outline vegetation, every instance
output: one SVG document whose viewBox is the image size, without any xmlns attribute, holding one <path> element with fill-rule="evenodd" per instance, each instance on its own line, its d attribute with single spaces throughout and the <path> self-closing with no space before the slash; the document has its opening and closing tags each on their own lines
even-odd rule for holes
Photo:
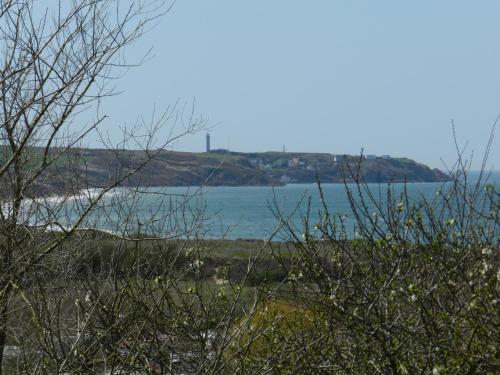
<svg viewBox="0 0 500 375">
<path fill-rule="evenodd" d="M 467 186 L 463 175 L 452 184 L 446 184 L 433 201 L 408 201 L 405 196 L 391 196 L 387 205 L 381 206 L 366 195 L 365 185 L 360 182 L 350 194 L 353 214 L 358 218 L 359 239 L 348 239 L 341 225 L 341 218 L 324 211 L 318 214 L 316 230 L 310 232 L 312 216 L 304 216 L 304 228 L 296 228 L 284 219 L 282 229 L 289 233 L 289 242 L 175 240 L 144 238 L 129 239 L 88 230 L 76 231 L 51 254 L 25 273 L 21 283 L 15 283 L 10 305 L 15 314 L 10 317 L 7 346 L 17 350 L 7 355 L 4 367 L 14 372 L 49 373 L 60 371 L 83 373 L 102 371 L 152 373 L 352 373 L 497 373 L 500 365 L 498 349 L 499 241 L 498 221 L 500 192 L 496 186 L 486 184 Z M 60 234 L 47 234 L 47 242 L 56 241 Z"/>
<path fill-rule="evenodd" d="M 373 195 L 363 163 L 343 163 L 342 176 L 357 225 L 355 239 L 349 238 L 342 218 L 328 211 L 327 198 L 317 183 L 324 208 L 318 212 L 305 211 L 299 228 L 282 213 L 278 204 L 271 207 L 288 241 L 236 242 L 203 240 L 203 209 L 184 204 L 192 197 L 154 193 L 159 205 L 147 221 L 136 216 L 152 166 L 170 156 L 165 145 L 154 142 L 168 114 L 139 127 L 147 130 L 144 136 L 126 130 L 125 138 L 144 150 L 133 153 L 110 146 L 103 152 L 112 169 L 105 179 L 99 177 L 98 190 L 86 189 L 96 181 L 93 157 L 75 146 L 104 120 L 99 109 L 94 120 L 84 125 L 75 120 L 78 112 L 100 102 L 109 92 L 103 90 L 118 68 L 128 65 L 121 59 L 124 48 L 141 36 L 145 26 L 166 9 L 145 7 L 145 3 L 131 1 L 124 9 L 121 2 L 98 0 L 61 2 L 56 11 L 41 12 L 34 1 L 0 1 L 0 25 L 2 48 L 0 83 L 0 136 L 2 143 L 0 163 L 0 374 L 108 373 L 121 374 L 196 373 L 219 374 L 247 373 L 404 374 L 495 374 L 500 372 L 499 294 L 500 290 L 499 222 L 500 190 L 482 175 L 472 184 L 462 156 L 435 198 L 411 200 L 404 192 L 396 195 L 390 185 Z M 120 214 L 117 221 L 103 214 L 99 222 L 113 233 L 82 228 L 91 211 L 106 202 Z M 118 185 L 128 186 L 128 198 L 102 199 Z M 71 226 L 63 225 L 58 219 L 69 201 L 74 209 Z M 198 130 L 203 123 L 190 115 L 180 135 Z M 49 198 L 56 180 L 61 197 Z M 137 232 L 128 232 L 131 223 Z"/>
<path fill-rule="evenodd" d="M 351 177 L 347 166 L 359 165 L 361 174 L 366 182 L 380 183 L 389 182 L 429 182 L 446 181 L 449 177 L 438 169 L 432 169 L 407 158 L 378 158 L 360 161 L 359 157 L 327 154 L 267 152 L 265 153 L 246 153 L 214 151 L 209 153 L 194 153 L 157 150 L 148 163 L 140 168 L 140 172 L 129 176 L 120 183 L 124 186 L 135 186 L 146 180 L 149 186 L 198 186 L 202 185 L 223 186 L 275 186 L 290 183 L 315 183 L 318 173 L 321 181 L 340 183 Z M 131 169 L 141 166 L 145 158 L 145 151 L 122 150 L 72 149 L 70 153 L 78 155 L 79 164 L 76 169 L 81 174 L 85 174 L 86 179 L 80 182 L 80 188 L 108 186 L 111 171 L 118 176 L 124 175 Z M 61 161 L 57 168 L 59 175 L 42 186 L 37 186 L 37 191 L 63 193 L 64 182 L 75 173 L 75 169 L 68 169 L 64 174 Z"/>
</svg>

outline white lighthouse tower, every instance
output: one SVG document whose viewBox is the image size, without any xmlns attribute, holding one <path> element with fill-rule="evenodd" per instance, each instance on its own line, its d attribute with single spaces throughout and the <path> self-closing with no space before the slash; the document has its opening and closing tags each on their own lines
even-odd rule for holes
<svg viewBox="0 0 500 375">
<path fill-rule="evenodd" d="M 209 153 L 210 151 L 210 135 L 211 134 L 207 133 L 206 138 L 206 152 Z"/>
</svg>

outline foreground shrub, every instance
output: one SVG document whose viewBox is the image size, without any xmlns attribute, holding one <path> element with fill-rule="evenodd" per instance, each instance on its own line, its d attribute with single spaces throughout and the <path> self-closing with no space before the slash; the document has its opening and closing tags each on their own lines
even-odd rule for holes
<svg viewBox="0 0 500 375">
<path fill-rule="evenodd" d="M 303 217 L 304 228 L 298 228 L 289 221 L 284 225 L 294 244 L 290 251 L 295 262 L 288 268 L 290 288 L 280 292 L 307 306 L 315 306 L 329 330 L 323 330 L 318 340 L 325 344 L 323 351 L 331 355 L 325 367 L 335 373 L 357 373 L 404 374 L 427 373 L 451 374 L 464 373 L 491 374 L 500 372 L 500 334 L 498 329 L 500 281 L 499 224 L 500 192 L 497 187 L 479 182 L 471 187 L 463 176 L 444 185 L 433 200 L 409 199 L 404 188 L 399 194 L 390 186 L 384 199 L 376 198 L 371 187 L 358 180 L 357 185 L 346 187 L 356 225 L 357 240 L 350 240 L 345 228 L 338 224 L 343 219 L 329 214 L 326 202 L 315 229 L 308 224 L 317 221 L 310 215 Z M 279 260 L 284 254 L 276 254 Z"/>
<path fill-rule="evenodd" d="M 231 363 L 235 372 L 256 373 L 271 371 L 278 373 L 291 373 L 299 371 L 320 371 L 327 357 L 322 349 L 325 344 L 322 339 L 326 328 L 325 322 L 317 311 L 293 300 L 273 299 L 260 305 L 248 315 L 237 322 L 234 329 L 238 338 L 234 343 L 228 353 L 229 363 Z"/>
</svg>

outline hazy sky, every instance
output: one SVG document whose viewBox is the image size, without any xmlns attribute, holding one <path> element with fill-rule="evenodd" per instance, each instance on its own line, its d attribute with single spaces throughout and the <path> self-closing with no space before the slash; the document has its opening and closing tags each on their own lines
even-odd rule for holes
<svg viewBox="0 0 500 375">
<path fill-rule="evenodd" d="M 204 115 L 215 128 L 211 130 L 213 147 L 222 147 L 244 152 L 278 150 L 313 152 L 358 153 L 363 146 L 366 154 L 385 154 L 408 157 L 435 167 L 443 168 L 442 159 L 452 163 L 456 155 L 452 138 L 451 120 L 455 121 L 459 143 L 469 142 L 468 153 L 475 151 L 476 168 L 492 125 L 500 110 L 500 1 L 422 0 L 418 1 L 296 0 L 177 0 L 171 12 L 130 51 L 129 58 L 138 57 L 150 47 L 154 48 L 152 58 L 140 67 L 132 70 L 116 84 L 122 95 L 107 102 L 105 108 L 110 115 L 107 127 L 113 137 L 118 124 L 131 123 L 139 116 L 149 117 L 155 105 L 158 112 L 178 100 L 187 104 L 196 99 L 196 111 Z M 203 151 L 205 132 L 182 138 L 175 146 L 176 150 Z M 500 142 L 495 140 L 489 164 L 500 169 Z"/>
</svg>

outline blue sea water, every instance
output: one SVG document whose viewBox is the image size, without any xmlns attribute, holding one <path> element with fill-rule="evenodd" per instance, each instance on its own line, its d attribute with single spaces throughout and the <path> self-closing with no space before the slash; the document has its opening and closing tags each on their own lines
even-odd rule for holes
<svg viewBox="0 0 500 375">
<path fill-rule="evenodd" d="M 305 229 L 304 218 L 309 217 L 309 228 L 319 221 L 324 210 L 317 184 L 290 184 L 282 187 L 219 187 L 187 188 L 183 187 L 153 188 L 146 189 L 141 193 L 130 196 L 119 194 L 103 199 L 104 205 L 90 216 L 86 225 L 114 231 L 122 231 L 128 234 L 135 232 L 154 233 L 169 237 L 193 237 L 239 239 L 268 239 L 272 235 L 276 239 L 287 239 L 287 234 L 280 229 L 283 219 L 291 223 L 300 234 Z M 410 201 L 423 197 L 430 201 L 439 200 L 438 193 L 447 189 L 450 183 L 409 183 L 388 185 L 371 184 L 367 185 L 374 199 L 383 205 L 387 202 L 387 191 L 389 187 L 394 200 L 398 200 L 401 193 L 405 191 Z M 330 184 L 322 184 L 322 190 L 329 213 L 343 219 L 346 231 L 350 236 L 354 236 L 356 229 L 356 223 L 346 191 L 350 189 L 356 194 L 356 185 Z M 495 172 L 490 176 L 489 181 L 498 184 L 500 180 L 500 172 Z M 375 210 L 374 204 L 368 203 L 369 210 Z M 477 174 L 471 173 L 471 180 L 477 179 Z"/>
<path fill-rule="evenodd" d="M 138 233 L 171 238 L 190 238 L 195 237 L 237 239 L 267 239 L 274 235 L 274 239 L 287 239 L 287 234 L 279 228 L 284 220 L 292 224 L 298 233 L 302 233 L 305 227 L 304 218 L 309 217 L 309 228 L 319 221 L 325 210 L 316 184 L 291 184 L 281 187 L 190 187 L 158 187 L 133 190 L 119 188 L 105 195 L 98 205 L 90 211 L 82 226 L 130 235 Z M 376 201 L 384 205 L 387 201 L 387 192 L 389 187 L 395 202 L 399 199 L 400 194 L 405 191 L 410 201 L 423 197 L 430 201 L 439 199 L 439 191 L 445 191 L 449 183 L 409 183 L 388 185 L 370 184 L 366 185 Z M 356 185 L 330 184 L 323 184 L 322 188 L 327 208 L 330 214 L 342 218 L 347 233 L 351 237 L 355 235 L 356 223 L 347 194 L 348 188 L 356 193 Z M 64 227 L 70 227 L 81 213 L 87 209 L 96 192 L 53 203 L 52 207 L 57 206 L 57 212 L 49 216 L 41 210 L 36 223 L 55 221 Z M 500 172 L 495 172 L 490 176 L 489 181 L 499 186 Z M 375 210 L 373 203 L 368 205 L 368 211 Z M 473 181 L 478 175 L 473 173 L 469 176 Z"/>
<path fill-rule="evenodd" d="M 303 232 L 305 227 L 304 219 L 308 215 L 312 226 L 319 221 L 324 208 L 320 198 L 318 186 L 314 184 L 291 184 L 283 187 L 273 188 L 240 187 L 242 188 L 221 187 L 207 188 L 203 191 L 206 201 L 207 217 L 220 218 L 220 229 L 210 221 L 211 235 L 217 237 L 217 230 L 229 229 L 226 236 L 231 239 L 240 238 L 266 239 L 280 228 L 280 221 L 276 216 L 278 210 L 284 218 L 289 218 L 296 228 L 298 233 Z M 353 232 L 355 222 L 346 192 L 346 187 L 341 184 L 323 184 L 322 188 L 329 213 L 343 218 L 348 232 Z M 415 198 L 420 194 L 430 197 L 436 194 L 442 184 L 426 183 L 407 185 L 408 195 Z M 370 188 L 378 198 L 385 202 L 386 194 L 386 185 L 370 184 Z M 392 186 L 397 194 L 405 187 L 401 184 L 397 184 Z M 276 234 L 277 238 L 287 235 L 281 231 Z M 349 188 L 355 188 L 352 184 Z"/>
</svg>

